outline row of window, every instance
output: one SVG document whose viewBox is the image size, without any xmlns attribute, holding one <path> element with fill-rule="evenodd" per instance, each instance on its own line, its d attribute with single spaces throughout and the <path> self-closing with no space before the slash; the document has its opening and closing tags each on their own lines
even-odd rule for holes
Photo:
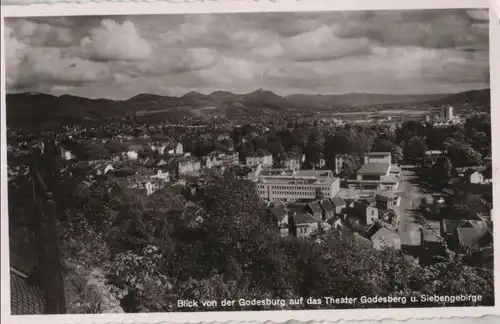
<svg viewBox="0 0 500 324">
<path fill-rule="evenodd" d="M 308 186 L 270 186 L 270 189 L 273 190 L 296 190 L 300 191 L 309 190 L 316 190 L 316 188 L 320 188 L 323 191 L 328 192 L 330 189 L 330 187 L 326 186 L 322 187 Z M 264 189 L 268 186 L 262 185 L 257 185 L 257 188 L 260 189 Z"/>
</svg>

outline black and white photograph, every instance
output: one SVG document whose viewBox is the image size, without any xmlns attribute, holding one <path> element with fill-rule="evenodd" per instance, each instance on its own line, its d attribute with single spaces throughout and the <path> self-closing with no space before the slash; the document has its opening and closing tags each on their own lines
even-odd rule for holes
<svg viewBox="0 0 500 324">
<path fill-rule="evenodd" d="M 5 119 L 2 126 L 2 145 L 7 159 L 1 170 L 8 203 L 8 226 L 1 233 L 7 235 L 10 276 L 10 315 L 172 313 L 387 309 L 386 313 L 400 309 L 495 307 L 494 271 L 492 122 L 490 92 L 490 20 L 487 8 L 389 9 L 268 12 L 105 15 L 4 17 L 4 23 Z"/>
</svg>

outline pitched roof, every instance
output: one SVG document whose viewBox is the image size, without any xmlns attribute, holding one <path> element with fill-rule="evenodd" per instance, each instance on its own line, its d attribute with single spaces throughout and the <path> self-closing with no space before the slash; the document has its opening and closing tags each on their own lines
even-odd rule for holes
<svg viewBox="0 0 500 324">
<path fill-rule="evenodd" d="M 320 203 L 322 208 L 326 211 L 330 211 L 335 209 L 335 207 L 331 200 L 329 199 L 323 199 Z"/>
<path fill-rule="evenodd" d="M 473 166 L 469 167 L 459 167 L 455 168 L 455 171 L 458 173 L 464 173 L 468 171 L 476 171 L 481 172 L 485 171 L 487 167 L 485 166 Z"/>
<path fill-rule="evenodd" d="M 443 219 L 466 220 L 481 220 L 477 213 L 465 206 L 446 206 L 441 209 L 442 212 L 441 212 Z"/>
<path fill-rule="evenodd" d="M 477 245 L 481 244 L 486 237 L 486 235 L 492 235 L 488 228 L 480 228 L 462 227 L 458 227 L 457 230 L 457 237 L 459 242 L 461 246 L 466 247 Z"/>
<path fill-rule="evenodd" d="M 482 173 L 485 179 L 492 179 L 493 175 L 492 168 L 491 166 L 488 166 Z"/>
<path fill-rule="evenodd" d="M 335 207 L 345 206 L 346 205 L 346 201 L 342 198 L 337 196 L 330 199 L 332 203 Z"/>
<path fill-rule="evenodd" d="M 293 216 L 294 223 L 297 225 L 303 224 L 307 224 L 317 222 L 317 220 L 313 218 L 313 216 L 309 214 L 305 213 L 294 213 Z"/>
<path fill-rule="evenodd" d="M 308 205 L 313 212 L 314 213 L 321 213 L 321 211 L 322 211 L 320 206 L 318 202 L 310 202 L 312 203 L 308 203 Z"/>
<path fill-rule="evenodd" d="M 10 276 L 11 294 L 10 298 L 11 302 L 11 313 L 14 315 L 33 315 L 44 314 L 46 303 L 44 291 L 40 287 L 32 285 L 25 279 L 11 272 Z"/>
<path fill-rule="evenodd" d="M 282 206 L 276 206 L 278 207 L 273 207 L 271 210 L 272 215 L 277 218 L 275 219 L 278 221 L 279 221 L 283 219 L 287 214 L 287 213 L 286 209 Z"/>
</svg>

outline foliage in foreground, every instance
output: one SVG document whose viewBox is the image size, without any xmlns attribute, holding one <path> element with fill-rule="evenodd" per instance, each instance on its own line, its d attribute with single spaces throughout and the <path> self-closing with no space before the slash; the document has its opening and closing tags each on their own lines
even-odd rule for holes
<svg viewBox="0 0 500 324">
<path fill-rule="evenodd" d="M 480 294 L 483 298 L 481 305 L 493 305 L 493 271 L 475 267 L 471 262 L 473 257 L 448 254 L 438 260 L 431 266 L 423 267 L 408 263 L 399 252 L 390 250 L 379 252 L 359 244 L 351 233 L 335 231 L 328 233 L 319 241 L 290 238 L 280 238 L 252 184 L 238 179 L 229 171 L 224 177 L 213 176 L 197 193 L 196 207 L 188 207 L 182 196 L 163 191 L 158 192 L 149 197 L 136 196 L 123 192 L 114 196 L 96 186 L 82 204 L 88 210 L 79 216 L 67 217 L 63 227 L 66 234 L 63 240 L 68 252 L 88 264 L 105 268 L 116 293 L 127 311 L 183 311 L 176 306 L 179 299 L 203 300 L 280 298 L 284 299 L 331 296 L 400 296 L 468 294 Z M 374 306 L 358 304 L 336 306 L 349 308 Z M 85 225 L 70 226 L 77 219 Z M 239 309 L 237 305 L 220 309 Z M 422 303 L 416 306 L 440 306 Z M 96 206 L 100 206 L 100 211 L 96 214 Z M 281 308 L 299 307 L 287 305 Z M 388 307 L 406 306 L 395 304 Z M 301 307 L 322 307 L 310 305 Z"/>
</svg>

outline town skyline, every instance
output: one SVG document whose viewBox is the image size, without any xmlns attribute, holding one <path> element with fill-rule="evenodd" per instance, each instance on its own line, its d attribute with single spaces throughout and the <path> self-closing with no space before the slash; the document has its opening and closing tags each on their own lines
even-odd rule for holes
<svg viewBox="0 0 500 324">
<path fill-rule="evenodd" d="M 68 94 L 83 97 L 125 100 L 142 93 L 171 96 L 181 96 L 192 91 L 207 94 L 217 91 L 227 91 L 236 94 L 247 94 L 259 89 L 271 91 L 281 96 L 294 94 L 329 95 L 357 93 L 406 95 L 425 94 L 449 94 L 489 88 L 488 10 L 442 9 L 434 10 L 290 13 L 242 14 L 219 14 L 118 17 L 48 17 L 32 19 L 6 18 L 6 79 L 7 93 L 36 92 L 58 95 Z M 229 35 L 221 25 L 230 25 L 233 32 Z M 291 17 L 297 23 L 289 24 Z"/>
</svg>

